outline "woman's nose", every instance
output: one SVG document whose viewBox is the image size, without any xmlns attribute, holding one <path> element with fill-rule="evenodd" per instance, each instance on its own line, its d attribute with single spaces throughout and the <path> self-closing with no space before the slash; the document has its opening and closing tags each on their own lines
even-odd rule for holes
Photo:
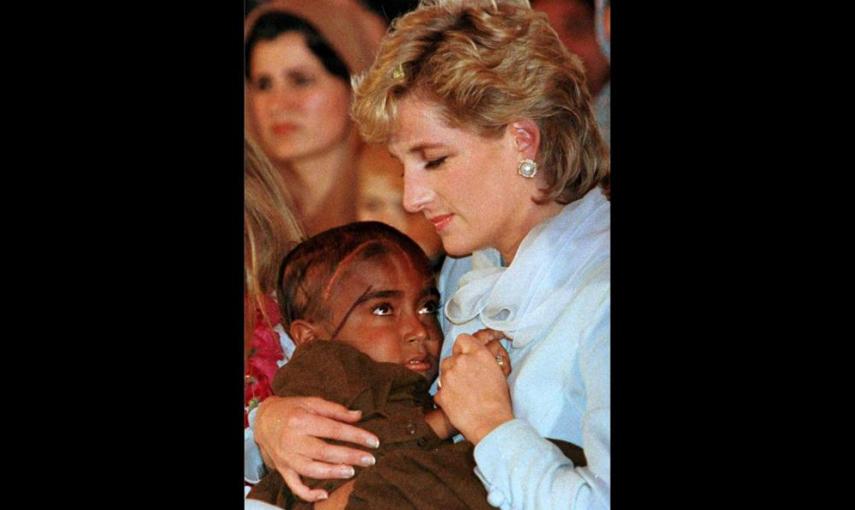
<svg viewBox="0 0 855 510">
<path fill-rule="evenodd" d="M 421 212 L 424 207 L 431 202 L 433 195 L 432 190 L 419 179 L 413 176 L 412 173 L 405 170 L 404 175 L 403 205 L 405 210 L 411 213 L 416 213 Z"/>
<path fill-rule="evenodd" d="M 298 95 L 290 91 L 285 86 L 280 86 L 273 91 L 270 103 L 271 112 L 277 113 L 291 111 L 297 108 L 299 101 Z"/>
</svg>

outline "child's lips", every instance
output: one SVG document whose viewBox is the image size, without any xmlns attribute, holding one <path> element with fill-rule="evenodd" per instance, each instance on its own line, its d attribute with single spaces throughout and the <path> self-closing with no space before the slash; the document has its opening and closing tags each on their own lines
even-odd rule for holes
<svg viewBox="0 0 855 510">
<path fill-rule="evenodd" d="M 405 366 L 411 370 L 418 372 L 426 372 L 432 369 L 433 365 L 432 361 L 428 358 L 415 358 L 408 361 Z"/>
</svg>

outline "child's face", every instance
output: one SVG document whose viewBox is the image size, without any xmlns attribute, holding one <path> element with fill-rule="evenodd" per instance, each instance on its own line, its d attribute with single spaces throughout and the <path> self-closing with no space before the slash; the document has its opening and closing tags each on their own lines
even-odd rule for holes
<svg viewBox="0 0 855 510">
<path fill-rule="evenodd" d="M 407 255 L 400 251 L 394 250 L 390 253 L 351 263 L 333 287 L 328 301 L 332 328 L 341 326 L 334 340 L 345 342 L 377 361 L 401 364 L 431 380 L 436 376 L 438 369 L 438 358 L 442 337 L 436 314 L 439 306 L 439 296 L 433 276 L 414 267 Z"/>
</svg>

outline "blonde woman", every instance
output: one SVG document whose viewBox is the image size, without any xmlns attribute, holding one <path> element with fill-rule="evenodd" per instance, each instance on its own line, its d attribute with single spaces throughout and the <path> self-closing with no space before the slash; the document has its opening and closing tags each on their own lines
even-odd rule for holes
<svg viewBox="0 0 855 510">
<path fill-rule="evenodd" d="M 417 9 L 397 19 L 380 46 L 376 63 L 355 81 L 354 117 L 367 141 L 385 143 L 404 168 L 404 207 L 422 214 L 433 223 L 448 254 L 438 282 L 443 301 L 441 321 L 445 337 L 435 400 L 461 435 L 475 444 L 476 472 L 487 490 L 489 504 L 504 509 L 601 509 L 610 507 L 610 219 L 608 154 L 596 124 L 581 62 L 562 45 L 544 13 L 533 12 L 527 1 L 423 1 Z M 342 405 L 297 398 L 270 398 L 259 408 L 256 439 L 297 496 L 312 501 L 326 496 L 323 491 L 307 489 L 298 476 L 342 479 L 353 475 L 353 465 L 371 465 L 372 459 L 359 450 L 325 442 L 325 438 L 363 445 L 373 444 L 377 437 L 352 425 L 356 420 Z M 485 327 L 502 332 L 514 371 L 505 379 L 498 359 L 472 334 Z M 547 440 L 547 436 L 582 446 L 588 465 L 580 467 Z"/>
</svg>

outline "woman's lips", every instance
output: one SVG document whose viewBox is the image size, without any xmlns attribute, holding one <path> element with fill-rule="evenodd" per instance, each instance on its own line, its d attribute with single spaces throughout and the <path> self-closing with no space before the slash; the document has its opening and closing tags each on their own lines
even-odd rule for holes
<svg viewBox="0 0 855 510">
<path fill-rule="evenodd" d="M 297 129 L 297 125 L 292 123 L 277 123 L 272 126 L 271 129 L 272 132 L 277 135 L 286 135 L 292 132 Z"/>
<path fill-rule="evenodd" d="M 452 220 L 454 215 L 452 214 L 444 214 L 446 215 L 441 215 L 430 218 L 429 220 L 434 226 L 437 232 L 440 232 L 448 226 Z"/>
</svg>

